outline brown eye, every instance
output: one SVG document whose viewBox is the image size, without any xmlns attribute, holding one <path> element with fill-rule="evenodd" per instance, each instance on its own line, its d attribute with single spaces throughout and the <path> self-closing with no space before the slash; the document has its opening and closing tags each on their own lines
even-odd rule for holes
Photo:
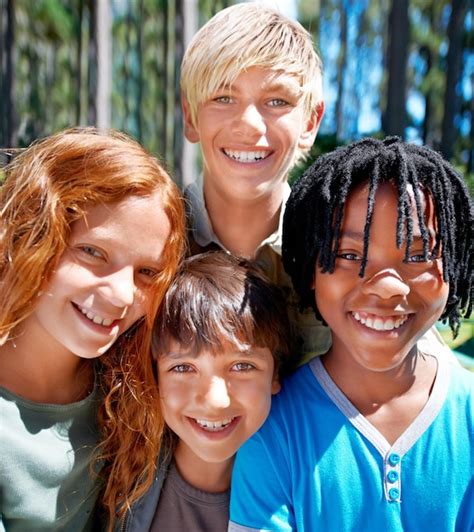
<svg viewBox="0 0 474 532">
<path fill-rule="evenodd" d="M 352 261 L 358 261 L 362 260 L 362 257 L 357 254 L 353 253 L 341 253 L 337 255 L 337 258 L 341 258 L 345 260 Z"/>
</svg>

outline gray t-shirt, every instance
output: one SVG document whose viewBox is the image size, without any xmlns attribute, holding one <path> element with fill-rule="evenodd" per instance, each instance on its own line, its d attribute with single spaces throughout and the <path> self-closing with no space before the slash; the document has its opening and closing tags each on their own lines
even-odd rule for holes
<svg viewBox="0 0 474 532">
<path fill-rule="evenodd" d="M 172 463 L 164 484 L 150 532 L 175 532 L 179 531 L 194 532 L 226 532 L 228 526 L 230 493 L 230 489 L 224 492 L 214 493 L 203 491 L 192 486 L 185 481 L 178 472 L 174 463 Z"/>
<path fill-rule="evenodd" d="M 93 509 L 99 492 L 99 480 L 89 471 L 92 453 L 98 441 L 98 433 L 96 425 L 96 414 L 98 399 L 97 391 L 93 391 L 90 395 L 81 401 L 65 405 L 36 403 L 20 397 L 5 389 L 0 387 L 0 531 L 77 531 L 92 530 Z"/>
</svg>

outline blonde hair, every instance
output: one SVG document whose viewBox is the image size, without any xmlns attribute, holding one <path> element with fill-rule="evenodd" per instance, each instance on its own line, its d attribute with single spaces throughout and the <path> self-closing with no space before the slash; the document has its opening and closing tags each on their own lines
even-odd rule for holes
<svg viewBox="0 0 474 532">
<path fill-rule="evenodd" d="M 101 441 L 97 457 L 105 464 L 102 474 L 105 482 L 104 503 L 112 520 L 117 507 L 125 508 L 145 491 L 152 481 L 163 428 L 163 421 L 158 405 L 157 389 L 151 361 L 150 341 L 153 318 L 178 267 L 184 251 L 185 231 L 183 203 L 178 189 L 156 159 L 135 141 L 118 132 L 102 133 L 93 128 L 67 130 L 35 143 L 15 158 L 5 171 L 6 179 L 0 189 L 0 294 L 2 301 L 0 312 L 0 338 L 4 342 L 33 311 L 35 299 L 53 271 L 67 244 L 72 223 L 85 214 L 88 208 L 99 203 L 116 202 L 128 196 L 147 196 L 157 192 L 170 223 L 170 233 L 163 252 L 163 268 L 151 289 L 146 317 L 118 339 L 108 352 L 94 361 L 103 398 L 99 406 L 98 419 Z"/>
<path fill-rule="evenodd" d="M 323 98 L 322 83 L 322 63 L 316 51 L 310 34 L 296 21 L 291 20 L 272 8 L 256 2 L 245 2 L 223 9 L 212 18 L 195 34 L 184 55 L 181 67 L 181 91 L 189 106 L 192 122 L 196 126 L 198 106 L 212 95 L 222 86 L 231 86 L 240 73 L 252 67 L 260 67 L 295 75 L 299 80 L 304 93 L 304 107 L 307 119 Z"/>
</svg>

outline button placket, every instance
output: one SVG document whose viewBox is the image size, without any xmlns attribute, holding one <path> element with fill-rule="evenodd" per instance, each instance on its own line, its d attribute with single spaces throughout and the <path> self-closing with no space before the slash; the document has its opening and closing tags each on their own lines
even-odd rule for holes
<svg viewBox="0 0 474 532">
<path fill-rule="evenodd" d="M 389 452 L 385 458 L 384 463 L 384 489 L 386 500 L 390 502 L 401 502 L 401 459 L 400 455 L 394 452 Z"/>
</svg>

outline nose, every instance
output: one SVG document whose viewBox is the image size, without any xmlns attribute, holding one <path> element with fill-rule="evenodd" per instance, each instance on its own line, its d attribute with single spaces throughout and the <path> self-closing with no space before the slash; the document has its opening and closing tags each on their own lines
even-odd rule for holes
<svg viewBox="0 0 474 532">
<path fill-rule="evenodd" d="M 234 132 L 243 134 L 244 135 L 263 135 L 266 131 L 266 124 L 264 118 L 259 110 L 255 105 L 252 104 L 245 107 L 240 115 L 238 115 L 234 124 Z"/>
<path fill-rule="evenodd" d="M 363 283 L 363 292 L 368 295 L 375 295 L 386 300 L 393 297 L 407 296 L 410 291 L 408 284 L 403 279 L 395 270 L 387 269 L 378 272 L 366 279 Z"/>
<path fill-rule="evenodd" d="M 133 304 L 136 290 L 133 267 L 126 267 L 115 271 L 109 275 L 104 279 L 104 283 L 102 287 L 102 296 L 106 299 L 113 305 L 120 308 L 124 307 L 128 307 Z"/>
<path fill-rule="evenodd" d="M 206 391 L 205 392 L 204 397 L 206 402 L 210 407 L 217 408 L 221 409 L 230 406 L 230 399 L 226 381 L 222 378 L 217 376 L 212 376 L 210 380 Z"/>
</svg>

